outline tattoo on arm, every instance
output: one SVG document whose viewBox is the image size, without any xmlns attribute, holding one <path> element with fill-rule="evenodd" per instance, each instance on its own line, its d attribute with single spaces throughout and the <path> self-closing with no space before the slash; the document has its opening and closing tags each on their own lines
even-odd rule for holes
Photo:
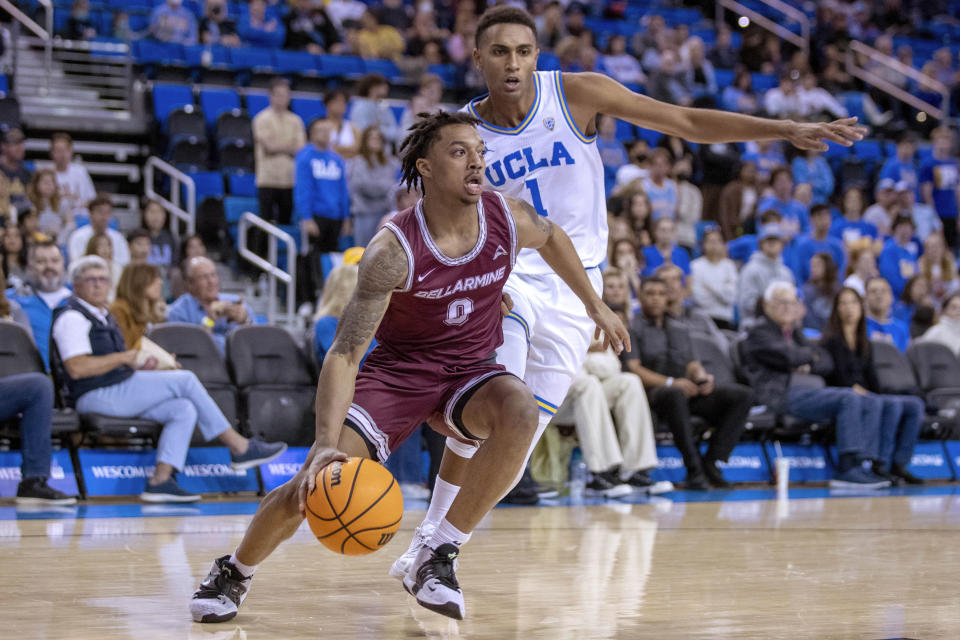
<svg viewBox="0 0 960 640">
<path fill-rule="evenodd" d="M 523 248 L 538 248 L 548 241 L 553 232 L 554 225 L 549 219 L 538 214 L 532 206 L 523 200 L 508 198 L 507 202 L 510 207 L 517 225 L 518 245 Z"/>
<path fill-rule="evenodd" d="M 359 266 L 358 284 L 338 323 L 333 345 L 330 352 L 346 356 L 354 354 L 358 359 L 363 355 L 362 351 L 372 338 L 389 304 L 392 292 L 406 281 L 408 269 L 407 258 L 395 236 L 388 231 L 378 236 L 367 249 Z"/>
</svg>

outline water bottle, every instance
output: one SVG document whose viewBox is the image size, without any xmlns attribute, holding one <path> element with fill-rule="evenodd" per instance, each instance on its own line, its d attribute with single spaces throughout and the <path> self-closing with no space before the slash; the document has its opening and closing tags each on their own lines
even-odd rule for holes
<svg viewBox="0 0 960 640">
<path fill-rule="evenodd" d="M 573 501 L 581 501 L 583 498 L 587 481 L 588 470 L 586 465 L 579 450 L 575 450 L 572 456 L 570 466 L 570 496 Z"/>
</svg>

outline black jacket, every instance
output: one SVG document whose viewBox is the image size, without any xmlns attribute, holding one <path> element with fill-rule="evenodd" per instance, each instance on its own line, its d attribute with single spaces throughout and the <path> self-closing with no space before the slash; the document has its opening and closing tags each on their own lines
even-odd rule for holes
<svg viewBox="0 0 960 640">
<path fill-rule="evenodd" d="M 827 383 L 832 386 L 843 387 L 851 387 L 856 384 L 874 392 L 879 392 L 879 384 L 877 378 L 872 356 L 872 350 L 865 355 L 860 355 L 850 348 L 842 337 L 833 336 L 820 341 L 821 345 L 830 355 L 833 362 L 833 371 L 826 378 Z"/>
</svg>

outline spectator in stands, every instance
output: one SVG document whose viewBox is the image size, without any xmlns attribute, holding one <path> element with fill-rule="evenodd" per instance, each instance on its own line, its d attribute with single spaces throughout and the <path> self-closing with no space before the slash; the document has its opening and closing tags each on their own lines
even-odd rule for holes
<svg viewBox="0 0 960 640">
<path fill-rule="evenodd" d="M 867 314 L 866 323 L 867 332 L 870 339 L 884 341 L 895 345 L 901 352 L 905 352 L 909 344 L 909 328 L 906 323 L 899 321 L 892 315 L 893 297 L 890 285 L 883 277 L 875 277 L 866 282 L 866 294 L 865 298 Z"/>
<path fill-rule="evenodd" d="M 833 371 L 825 377 L 828 384 L 837 387 L 849 387 L 862 396 L 862 403 L 875 403 L 874 412 L 880 416 L 878 451 L 872 466 L 873 473 L 894 483 L 924 484 L 922 480 L 907 471 L 923 422 L 926 407 L 921 399 L 912 395 L 894 395 L 881 393 L 867 332 L 862 299 L 853 289 L 843 288 L 836 297 L 822 343 L 833 361 Z"/>
<path fill-rule="evenodd" d="M 667 288 L 660 278 L 645 278 L 641 291 L 642 315 L 635 317 L 631 325 L 633 349 L 627 356 L 628 369 L 639 376 L 647 392 L 651 409 L 669 425 L 687 470 L 686 489 L 705 490 L 710 485 L 717 487 L 730 487 L 715 463 L 727 460 L 744 429 L 752 397 L 751 389 L 738 385 L 715 387 L 713 378 L 694 357 L 688 331 L 684 326 L 676 323 L 667 313 Z M 708 417 L 714 429 L 706 454 L 701 459 L 690 419 L 692 415 Z"/>
<path fill-rule="evenodd" d="M 139 228 L 133 230 L 127 234 L 128 247 L 131 258 L 128 265 L 135 264 L 148 264 L 151 256 L 152 248 L 152 244 L 150 232 L 143 228 Z"/>
<path fill-rule="evenodd" d="M 689 158 L 683 157 L 674 163 L 672 169 L 672 176 L 677 186 L 677 198 L 675 212 L 678 244 L 692 250 L 697 244 L 697 227 L 703 216 L 703 196 L 700 190 L 692 181 L 692 166 Z"/>
<path fill-rule="evenodd" d="M 252 122 L 256 162 L 256 183 L 258 191 L 259 215 L 275 224 L 287 225 L 291 222 L 293 207 L 293 192 L 295 173 L 295 157 L 307 142 L 304 125 L 300 117 L 289 110 L 290 100 L 290 85 L 286 78 L 280 77 L 272 80 L 270 88 L 270 106 L 257 114 Z"/>
<path fill-rule="evenodd" d="M 199 24 L 200 42 L 205 45 L 240 46 L 241 41 L 237 31 L 236 21 L 228 15 L 228 9 L 226 0 L 204 0 L 204 15 Z"/>
<path fill-rule="evenodd" d="M 325 5 L 326 12 L 333 24 L 339 29 L 344 29 L 347 22 L 354 21 L 359 21 L 362 15 L 367 9 L 367 5 L 359 0 L 329 0 Z"/>
<path fill-rule="evenodd" d="M 385 149 L 385 140 L 376 125 L 365 128 L 361 136 L 359 155 L 348 162 L 346 175 L 349 192 L 353 224 L 354 246 L 365 247 L 376 233 L 381 218 L 390 211 L 392 204 L 390 197 L 397 185 L 397 177 L 400 166 L 399 162 L 392 154 L 388 155 Z"/>
<path fill-rule="evenodd" d="M 365 59 L 397 59 L 404 51 L 404 38 L 393 26 L 379 24 L 377 17 L 373 10 L 367 9 L 360 18 L 361 28 L 358 37 L 359 50 L 356 52 Z"/>
<path fill-rule="evenodd" d="M 763 103 L 765 112 L 768 116 L 783 119 L 798 118 L 803 115 L 803 109 L 793 72 L 781 73 L 779 86 L 770 89 L 764 94 Z"/>
<path fill-rule="evenodd" d="M 757 181 L 757 166 L 755 162 L 745 160 L 741 163 L 736 180 L 729 183 L 721 190 L 719 205 L 718 221 L 724 238 L 732 239 L 742 234 L 747 223 L 755 217 L 757 204 L 760 192 Z"/>
<path fill-rule="evenodd" d="M 74 161 L 73 141 L 69 134 L 61 132 L 51 135 L 50 150 L 50 157 L 54 164 L 60 199 L 65 211 L 69 211 L 69 215 L 84 218 L 88 218 L 87 204 L 97 196 L 93 182 L 86 168 L 81 164 Z"/>
<path fill-rule="evenodd" d="M 215 264 L 206 257 L 195 257 L 187 260 L 184 265 L 184 277 L 188 290 L 170 305 L 167 318 L 169 322 L 184 322 L 202 326 L 211 331 L 212 336 L 220 351 L 224 354 L 227 334 L 235 327 L 252 324 L 253 320 L 253 309 L 236 295 L 221 293 L 219 278 Z"/>
<path fill-rule="evenodd" d="M 380 23 L 393 27 L 403 34 L 411 25 L 410 9 L 404 5 L 403 0 L 384 0 L 378 10 L 378 19 Z"/>
<path fill-rule="evenodd" d="M 778 168 L 787 166 L 787 161 L 782 151 L 778 141 L 764 140 L 755 143 L 755 150 L 752 151 L 748 150 L 742 157 L 743 162 L 752 162 L 756 165 L 758 182 L 763 183 L 767 183 L 771 182 L 773 171 Z M 754 146 L 748 143 L 747 148 Z"/>
<path fill-rule="evenodd" d="M 356 287 L 358 268 L 356 264 L 341 264 L 331 270 L 324 284 L 322 296 L 318 304 L 317 311 L 314 317 L 314 345 L 317 363 L 322 363 L 327 353 L 332 346 L 339 320 Z M 377 346 L 377 340 L 372 339 L 364 358 Z"/>
<path fill-rule="evenodd" d="M 896 302 L 893 309 L 893 318 L 909 326 L 910 339 L 919 337 L 933 325 L 935 314 L 934 304 L 928 280 L 921 274 L 917 274 L 908 280 L 904 287 L 901 299 Z"/>
<path fill-rule="evenodd" d="M 709 316 L 718 327 L 731 330 L 735 328 L 735 307 L 738 289 L 738 275 L 736 265 L 727 257 L 726 248 L 721 231 L 715 226 L 705 230 L 703 236 L 703 255 L 691 262 L 691 296 L 694 307 Z"/>
<path fill-rule="evenodd" d="M 807 71 L 801 75 L 801 85 L 797 87 L 800 109 L 800 114 L 807 118 L 825 118 L 830 120 L 847 117 L 849 114 L 846 108 L 829 92 L 817 86 L 817 77 L 813 72 Z"/>
<path fill-rule="evenodd" d="M 598 119 L 596 144 L 604 167 L 605 191 L 609 199 L 616 183 L 616 174 L 618 169 L 629 162 L 624 145 L 616 136 L 617 123 L 614 118 L 601 114 Z"/>
<path fill-rule="evenodd" d="M 943 230 L 947 245 L 955 251 L 958 246 L 957 228 L 958 224 L 958 210 L 957 189 L 960 184 L 960 162 L 951 154 L 954 141 L 954 134 L 949 128 L 941 126 L 935 129 L 931 134 L 933 145 L 933 156 L 923 164 L 918 177 L 923 201 L 935 209 L 943 223 Z"/>
<path fill-rule="evenodd" d="M 0 266 L 0 298 L 0 321 L 4 321 L 16 323 L 24 329 L 31 338 L 33 338 L 33 332 L 30 320 L 20 305 L 16 300 L 8 299 L 6 293 L 6 279 L 2 266 Z"/>
<path fill-rule="evenodd" d="M 148 232 L 151 246 L 147 262 L 161 268 L 162 273 L 176 264 L 178 257 L 177 248 L 172 234 L 168 227 L 168 213 L 159 200 L 150 199 L 145 202 L 142 212 L 141 226 Z"/>
<path fill-rule="evenodd" d="M 943 233 L 931 233 L 923 243 L 924 252 L 918 260 L 919 270 L 929 282 L 934 301 L 939 305 L 947 295 L 960 287 L 960 279 L 957 272 L 957 265 L 953 256 L 947 248 Z"/>
<path fill-rule="evenodd" d="M 835 182 L 832 170 L 820 151 L 806 151 L 805 153 L 797 156 L 793 159 L 792 166 L 793 178 L 796 183 L 805 183 L 810 185 L 812 190 L 812 204 L 822 204 L 827 202 L 833 194 Z"/>
<path fill-rule="evenodd" d="M 626 37 L 621 34 L 614 34 L 609 37 L 604 53 L 599 60 L 600 70 L 623 84 L 641 84 L 646 81 L 646 77 L 637 58 L 628 53 Z"/>
<path fill-rule="evenodd" d="M 57 186 L 56 173 L 49 169 L 41 169 L 34 173 L 28 186 L 27 193 L 33 211 L 37 216 L 37 230 L 54 239 L 59 239 L 62 231 L 69 228 L 73 225 L 73 213 L 62 206 Z"/>
<path fill-rule="evenodd" d="M 907 181 L 896 182 L 895 190 L 897 195 L 897 204 L 902 214 L 912 217 L 916 228 L 916 236 L 923 243 L 932 233 L 942 233 L 943 224 L 936 212 L 931 206 L 921 202 L 916 202 L 915 197 L 916 193 L 915 188 L 911 187 Z"/>
<path fill-rule="evenodd" d="M 156 6 L 151 14 L 149 26 L 150 34 L 159 41 L 184 45 L 196 45 L 198 40 L 198 26 L 194 13 L 182 6 L 182 0 L 166 0 L 165 4 L 160 4 Z"/>
<path fill-rule="evenodd" d="M 326 117 L 334 126 L 331 142 L 333 149 L 345 159 L 352 158 L 357 154 L 359 145 L 359 134 L 354 124 L 345 118 L 348 101 L 347 94 L 341 89 L 331 89 L 325 93 L 323 98 L 326 111 Z"/>
<path fill-rule="evenodd" d="M 162 323 L 166 320 L 166 307 L 163 297 L 163 281 L 158 268 L 152 265 L 131 263 L 124 268 L 116 288 L 116 298 L 110 306 L 109 310 L 122 333 L 126 349 L 139 349 L 142 338 L 151 325 Z"/>
<path fill-rule="evenodd" d="M 936 79 L 948 87 L 952 87 L 956 82 L 956 71 L 953 67 L 953 61 L 951 48 L 943 47 L 934 51 L 933 58 Z"/>
<path fill-rule="evenodd" d="M 15 225 L 9 225 L 3 235 L 2 250 L 2 266 L 6 276 L 6 286 L 17 288 L 23 285 L 27 277 L 27 262 L 28 248 L 23 238 L 20 228 Z"/>
<path fill-rule="evenodd" d="M 417 11 L 412 22 L 412 26 L 407 35 L 405 50 L 403 43 L 403 37 L 400 35 L 400 52 L 410 58 L 422 58 L 428 45 L 432 43 L 437 44 L 442 51 L 443 47 L 443 39 L 444 33 L 438 28 L 433 11 Z M 392 58 L 397 56 L 379 56 L 387 58 Z"/>
<path fill-rule="evenodd" d="M 772 171 L 771 178 L 772 194 L 762 199 L 758 205 L 758 211 L 773 209 L 779 212 L 782 218 L 781 224 L 786 242 L 790 242 L 795 236 L 809 228 L 809 209 L 793 198 L 793 191 L 794 183 L 791 171 L 785 167 L 778 167 Z"/>
<path fill-rule="evenodd" d="M 238 34 L 243 42 L 251 46 L 274 49 L 281 48 L 286 38 L 285 26 L 273 15 L 267 15 L 267 0 L 250 0 L 248 11 L 241 14 L 241 19 L 238 26 Z"/>
<path fill-rule="evenodd" d="M 670 152 L 663 148 L 657 147 L 650 152 L 650 168 L 648 177 L 643 178 L 643 188 L 650 200 L 652 208 L 652 215 L 655 220 L 662 217 L 676 218 L 677 198 L 677 183 L 670 176 L 673 167 Z"/>
<path fill-rule="evenodd" d="M 49 486 L 47 479 L 51 471 L 51 425 L 54 402 L 53 386 L 49 377 L 42 373 L 30 372 L 0 377 L 0 421 L 18 421 L 21 438 L 21 449 L 22 455 L 21 476 L 16 495 L 16 505 L 31 505 L 54 506 L 72 505 L 76 503 L 76 497 L 67 495 Z M 4 310 L 0 308 L 0 316 Z"/>
<path fill-rule="evenodd" d="M 863 220 L 876 228 L 879 236 L 883 237 L 889 235 L 891 231 L 891 223 L 899 208 L 899 201 L 895 189 L 896 184 L 891 178 L 885 178 L 878 181 L 875 190 L 875 203 L 868 207 L 863 215 Z"/>
<path fill-rule="evenodd" d="M 387 79 L 382 75 L 374 73 L 365 75 L 357 84 L 357 98 L 354 103 L 350 120 L 357 129 L 361 131 L 369 126 L 377 125 L 390 145 L 394 146 L 400 142 L 402 133 L 399 128 L 396 118 L 390 108 L 384 101 L 388 94 L 389 86 Z"/>
<path fill-rule="evenodd" d="M 71 11 L 66 23 L 66 27 L 63 32 L 63 37 L 68 40 L 89 40 L 98 36 L 96 27 L 90 15 L 90 6 L 88 0 L 75 0 L 72 4 Z"/>
<path fill-rule="evenodd" d="M 755 114 L 758 110 L 758 99 L 756 94 L 753 90 L 751 74 L 744 70 L 739 70 L 735 75 L 733 83 L 723 89 L 721 100 L 721 106 L 726 110 L 749 114 Z"/>
<path fill-rule="evenodd" d="M 945 345 L 953 352 L 955 356 L 960 357 L 960 291 L 954 291 L 945 298 L 938 322 L 921 336 L 918 341 L 939 343 Z"/>
<path fill-rule="evenodd" d="M 779 223 L 771 223 L 762 226 L 758 235 L 758 251 L 750 256 L 749 260 L 740 273 L 738 300 L 739 315 L 741 326 L 747 326 L 756 320 L 758 302 L 772 282 L 781 282 L 794 283 L 794 274 L 784 263 L 782 255 L 785 244 L 785 234 Z"/>
<path fill-rule="evenodd" d="M 284 48 L 294 50 L 305 50 L 315 55 L 326 53 L 339 53 L 341 39 L 336 25 L 323 6 L 314 4 L 311 0 L 293 0 L 290 11 L 284 19 L 283 24 L 286 34 Z"/>
<path fill-rule="evenodd" d="M 879 273 L 891 286 L 894 297 L 900 298 L 907 280 L 919 272 L 918 258 L 920 251 L 920 246 L 913 239 L 915 228 L 912 218 L 908 216 L 898 215 L 894 220 L 892 226 L 892 235 L 887 240 L 879 257 L 878 263 Z"/>
<path fill-rule="evenodd" d="M 179 488 L 175 474 L 183 468 L 195 424 L 207 440 L 217 438 L 230 449 L 232 468 L 246 469 L 273 459 L 287 447 L 281 443 L 269 444 L 242 436 L 234 430 L 192 372 L 183 370 L 167 371 L 149 371 L 156 364 L 149 359 L 141 365 L 138 350 L 125 350 L 122 333 L 105 306 L 110 282 L 106 266 L 98 257 L 90 256 L 77 261 L 70 270 L 75 292 L 64 308 L 57 310 L 51 334 L 62 362 L 69 393 L 81 413 L 99 413 L 111 416 L 135 416 L 155 420 L 163 424 L 158 446 L 156 468 L 140 498 L 149 502 L 192 502 L 200 498 Z"/>
<path fill-rule="evenodd" d="M 116 288 L 116 284 L 119 280 L 123 267 L 113 260 L 112 240 L 105 234 L 93 234 L 88 241 L 83 254 L 85 256 L 95 255 L 103 259 L 108 266 L 110 274 L 111 282 L 108 297 L 108 302 L 112 302 L 115 296 Z"/>
<path fill-rule="evenodd" d="M 622 165 L 616 172 L 615 189 L 622 188 L 635 180 L 641 180 L 645 178 L 649 175 L 650 150 L 648 144 L 644 139 L 640 138 L 629 144 L 628 151 L 628 156 L 629 164 Z"/>
<path fill-rule="evenodd" d="M 871 279 L 876 277 L 879 273 L 873 246 L 867 240 L 860 240 L 849 247 L 849 260 L 847 270 L 847 275 L 842 286 L 853 288 L 859 294 L 866 295 L 866 283 Z"/>
<path fill-rule="evenodd" d="M 121 267 L 129 263 L 129 253 L 126 240 L 121 233 L 109 227 L 113 214 L 113 203 L 108 195 L 100 195 L 87 204 L 90 215 L 90 224 L 79 228 L 72 232 L 67 243 L 68 255 L 71 260 L 83 255 L 88 242 L 92 236 L 97 234 L 106 235 L 111 239 L 114 259 Z"/>
<path fill-rule="evenodd" d="M 667 302 L 666 313 L 677 323 L 691 332 L 710 338 L 723 352 L 730 348 L 727 339 L 719 330 L 716 324 L 707 314 L 690 304 L 690 290 L 689 285 L 682 270 L 674 265 L 662 265 L 654 272 L 654 277 L 658 278 L 663 281 L 666 287 Z"/>
<path fill-rule="evenodd" d="M 401 138 L 409 134 L 411 126 L 420 120 L 418 114 L 422 112 L 431 113 L 442 109 L 441 104 L 443 89 L 443 81 L 438 75 L 431 73 L 424 73 L 420 78 L 418 90 L 402 113 L 400 121 L 400 134 Z"/>
<path fill-rule="evenodd" d="M 637 180 L 633 185 L 622 192 L 621 201 L 623 205 L 620 213 L 628 222 L 637 246 L 646 247 L 652 245 L 652 208 L 649 198 L 642 187 L 642 182 Z"/>
<path fill-rule="evenodd" d="M 844 247 L 841 241 L 830 234 L 832 220 L 830 209 L 826 204 L 817 204 L 812 207 L 810 214 L 811 227 L 810 232 L 802 234 L 796 238 L 793 249 L 794 271 L 799 283 L 806 283 L 810 276 L 810 260 L 816 253 L 825 252 L 831 255 L 836 269 L 843 271 L 846 266 L 846 256 Z M 833 295 L 830 299 L 832 305 Z"/>
<path fill-rule="evenodd" d="M 201 236 L 196 234 L 187 237 L 182 240 L 178 253 L 179 261 L 169 272 L 170 290 L 170 296 L 175 299 L 178 298 L 187 292 L 186 282 L 184 276 L 185 266 L 188 261 L 194 258 L 203 257 L 207 257 L 207 251 L 205 245 Z"/>
<path fill-rule="evenodd" d="M 716 82 L 713 64 L 706 58 L 704 44 L 701 38 L 693 36 L 686 43 L 688 57 L 684 64 L 687 77 L 685 84 L 689 87 L 695 96 L 705 95 L 712 96 L 718 92 L 718 87 Z"/>
<path fill-rule="evenodd" d="M 468 73 L 472 70 L 470 66 L 470 56 L 474 46 L 477 21 L 477 17 L 469 6 L 465 4 L 458 6 L 453 32 L 446 42 L 446 52 L 452 63 L 456 65 L 461 70 Z"/>
<path fill-rule="evenodd" d="M 916 153 L 916 132 L 906 130 L 897 137 L 896 155 L 886 160 L 882 166 L 879 176 L 880 179 L 888 178 L 897 183 L 902 181 L 906 183 L 910 189 L 915 191 L 919 188 L 918 175 L 918 168 L 914 158 Z"/>
<path fill-rule="evenodd" d="M 64 285 L 65 275 L 63 256 L 54 242 L 50 240 L 33 245 L 28 252 L 28 264 L 27 283 L 16 290 L 11 299 L 20 305 L 29 319 L 36 345 L 45 364 L 49 365 L 49 339 L 53 310 L 72 294 Z"/>
<path fill-rule="evenodd" d="M 798 327 L 803 310 L 794 286 L 788 282 L 776 282 L 769 285 L 762 296 L 762 314 L 758 323 L 753 326 L 740 346 L 744 371 L 758 402 L 774 412 L 814 422 L 835 422 L 839 457 L 837 473 L 831 483 L 831 487 L 882 488 L 890 484 L 862 466 L 875 456 L 877 434 L 868 432 L 867 425 L 876 424 L 876 412 L 865 410 L 861 396 L 850 388 L 808 386 L 794 378 L 795 374 L 829 375 L 834 367 L 828 352 L 809 344 Z"/>
<path fill-rule="evenodd" d="M 692 87 L 689 83 L 687 74 L 679 66 L 680 62 L 677 53 L 671 49 L 667 49 L 660 54 L 659 65 L 651 71 L 647 89 L 649 95 L 655 99 L 677 105 L 690 106 L 693 101 Z"/>
<path fill-rule="evenodd" d="M 630 250 L 636 251 L 629 239 L 621 239 L 615 244 L 610 266 L 604 271 L 603 300 L 607 304 L 622 310 L 628 324 L 633 315 L 639 312 L 639 290 L 640 276 L 635 253 L 631 255 Z"/>
<path fill-rule="evenodd" d="M 844 191 L 841 203 L 841 216 L 834 221 L 831 226 L 830 234 L 842 241 L 845 247 L 849 248 L 853 245 L 865 241 L 869 243 L 877 240 L 879 235 L 875 226 L 863 220 L 864 200 L 862 191 L 856 187 L 850 187 Z"/>
<path fill-rule="evenodd" d="M 313 250 L 321 252 L 336 251 L 344 220 L 349 218 L 350 206 L 345 163 L 342 157 L 329 147 L 333 128 L 331 121 L 317 119 L 311 124 L 309 133 L 310 143 L 297 154 L 295 162 L 294 200 L 295 216 L 301 227 L 302 232 L 310 238 Z"/>
<path fill-rule="evenodd" d="M 759 250 L 758 233 L 746 233 L 733 239 L 727 244 L 728 256 L 739 265 L 747 263 L 752 255 Z M 747 221 L 747 226 L 751 229 L 755 228 L 760 229 L 769 224 L 780 224 L 782 218 L 777 210 L 769 209 Z M 783 255 L 785 264 L 787 263 L 786 250 Z"/>
<path fill-rule="evenodd" d="M 830 253 L 826 252 L 819 252 L 810 257 L 808 261 L 808 271 L 809 277 L 803 285 L 802 291 L 804 304 L 806 312 L 803 318 L 803 328 L 819 332 L 823 329 L 829 319 L 834 299 L 838 290 L 837 276 L 838 272 L 838 267 Z"/>
<path fill-rule="evenodd" d="M 0 179 L 5 184 L 3 191 L 7 194 L 9 205 L 15 207 L 18 214 L 29 210 L 30 204 L 26 190 L 31 178 L 31 174 L 24 164 L 25 148 L 25 137 L 22 131 L 17 127 L 11 127 L 0 133 L 3 137 L 0 141 Z M 0 210 L 8 210 L 7 202 L 0 202 Z"/>
<path fill-rule="evenodd" d="M 730 28 L 726 24 L 722 24 L 717 27 L 716 40 L 708 55 L 708 58 L 715 68 L 726 69 L 732 69 L 736 67 L 738 63 L 738 54 L 732 45 L 732 37 Z"/>
<path fill-rule="evenodd" d="M 676 225 L 671 217 L 660 217 L 652 222 L 652 232 L 654 244 L 643 248 L 644 266 L 644 275 L 651 275 L 661 264 L 673 264 L 681 268 L 686 275 L 690 273 L 690 260 L 688 252 L 675 243 L 676 231 Z"/>
</svg>

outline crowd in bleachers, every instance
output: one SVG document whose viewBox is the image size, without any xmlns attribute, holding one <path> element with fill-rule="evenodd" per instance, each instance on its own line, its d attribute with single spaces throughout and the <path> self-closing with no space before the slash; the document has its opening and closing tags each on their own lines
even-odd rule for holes
<svg viewBox="0 0 960 640">
<path fill-rule="evenodd" d="M 650 488 L 652 422 L 636 423 L 637 413 L 652 412 L 684 455 L 690 488 L 727 485 L 718 467 L 745 431 L 775 414 L 808 423 L 835 423 L 841 448 L 840 474 L 859 485 L 913 477 L 905 467 L 924 418 L 902 396 L 922 397 L 944 381 L 891 389 L 875 371 L 884 342 L 916 361 L 924 343 L 941 344 L 960 357 L 960 280 L 956 264 L 958 167 L 955 134 L 846 76 L 843 59 L 850 38 L 865 39 L 957 89 L 956 51 L 928 45 L 943 30 L 926 3 L 889 1 L 871 13 L 864 3 L 820 3 L 814 16 L 817 43 L 808 60 L 763 31 L 709 24 L 699 10 L 648 3 L 533 3 L 545 69 L 598 70 L 663 101 L 780 117 L 812 119 L 859 115 L 872 129 L 870 138 L 849 148 L 831 144 L 826 152 L 798 152 L 779 142 L 697 145 L 605 117 L 596 123 L 608 197 L 610 245 L 604 294 L 635 332 L 635 352 L 614 371 L 599 350 L 587 378 L 570 395 L 573 417 L 597 491 L 612 496 L 621 482 Z M 464 2 L 366 4 L 353 0 L 229 3 L 222 0 L 102 3 L 79 0 L 57 18 L 65 36 L 79 38 L 138 38 L 135 51 L 146 75 L 158 76 L 167 62 L 202 84 L 155 82 L 151 93 L 159 137 L 155 151 L 195 178 L 200 235 L 175 241 L 162 204 L 144 203 L 141 228 L 119 233 L 109 198 L 98 196 L 66 133 L 52 136 L 50 154 L 56 169 L 31 172 L 24 160 L 22 130 L 7 127 L 0 142 L 0 209 L 4 219 L 2 264 L 9 292 L 0 312 L 32 334 L 43 362 L 49 364 L 54 309 L 75 300 L 65 265 L 96 265 L 109 279 L 104 305 L 123 340 L 117 352 L 141 351 L 143 334 L 163 322 L 191 323 L 208 333 L 219 352 L 231 357 L 227 336 L 256 321 L 250 305 L 220 290 L 216 265 L 206 255 L 208 246 L 233 242 L 240 213 L 250 210 L 310 243 L 310 253 L 297 258 L 302 302 L 317 304 L 309 351 L 319 364 L 330 345 L 356 254 L 331 273 L 325 254 L 367 244 L 385 216 L 412 204 L 417 196 L 397 188 L 397 146 L 419 112 L 440 108 L 445 87 L 476 85 L 468 59 L 479 6 Z M 217 66 L 238 71 L 230 81 L 249 84 L 252 70 L 267 74 L 268 89 L 203 85 Z M 303 78 L 340 74 L 321 97 L 295 90 Z M 795 391 L 789 373 L 819 373 L 831 387 Z M 414 74 L 417 93 L 404 103 L 389 98 L 393 81 Z M 705 459 L 694 450 L 703 425 L 695 416 L 708 416 L 713 432 Z M 862 399 L 882 393 L 902 399 L 878 407 Z M 853 433 L 853 424 L 874 424 L 875 434 Z M 894 79 L 915 94 L 924 92 L 901 75 Z M 926 395 L 930 413 L 952 406 L 933 401 Z M 265 240 L 251 235 L 251 246 L 263 254 Z M 613 411 L 615 425 L 598 419 Z"/>
</svg>

